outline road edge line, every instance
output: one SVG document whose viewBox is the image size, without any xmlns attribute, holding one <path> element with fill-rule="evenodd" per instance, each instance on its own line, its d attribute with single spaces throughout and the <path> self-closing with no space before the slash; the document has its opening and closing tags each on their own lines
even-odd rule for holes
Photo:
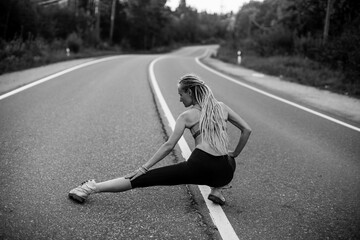
<svg viewBox="0 0 360 240">
<path fill-rule="evenodd" d="M 206 65 L 199 60 L 202 56 L 200 57 L 196 57 L 195 59 L 198 64 L 202 67 L 226 79 L 237 84 L 264 95 L 282 102 L 300 109 L 318 116 L 333 122 L 351 129 L 360 132 L 360 128 L 357 127 L 334 118 L 306 107 L 302 106 L 299 104 L 290 101 L 285 99 L 269 93 L 254 87 L 247 84 L 234 79 Z"/>
<path fill-rule="evenodd" d="M 41 78 L 30 83 L 15 89 L 6 93 L 2 95 L 0 95 L 0 100 L 1 100 L 16 94 L 30 88 L 50 80 L 57 77 L 65 74 L 72 71 L 91 65 L 106 61 L 112 60 L 118 58 L 123 57 L 123 55 L 121 56 L 115 56 L 98 59 L 90 61 L 77 65 L 74 66 L 50 75 L 46 77 Z"/>
<path fill-rule="evenodd" d="M 210 192 L 210 188 L 202 185 L 198 185 L 203 198 L 204 198 L 205 202 L 210 214 L 210 216 L 214 224 L 217 228 L 223 240 L 239 240 L 239 239 L 220 205 L 216 205 L 206 198 Z M 158 84 L 155 77 L 154 71 L 154 67 L 155 63 L 162 59 L 166 58 L 166 56 L 162 56 L 155 59 L 150 63 L 149 68 L 149 74 L 152 88 L 158 100 L 168 122 L 168 124 L 173 132 L 175 125 L 176 122 L 162 94 Z M 182 136 L 178 142 L 183 158 L 187 161 L 191 154 L 191 151 L 183 136 Z"/>
</svg>

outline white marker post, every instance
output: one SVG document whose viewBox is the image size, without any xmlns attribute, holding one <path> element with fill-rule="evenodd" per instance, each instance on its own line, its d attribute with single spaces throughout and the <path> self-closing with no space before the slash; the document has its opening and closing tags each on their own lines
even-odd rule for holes
<svg viewBox="0 0 360 240">
<path fill-rule="evenodd" d="M 240 66 L 241 64 L 241 60 L 242 62 L 241 56 L 241 52 L 240 49 L 237 53 L 237 62 Z"/>
</svg>

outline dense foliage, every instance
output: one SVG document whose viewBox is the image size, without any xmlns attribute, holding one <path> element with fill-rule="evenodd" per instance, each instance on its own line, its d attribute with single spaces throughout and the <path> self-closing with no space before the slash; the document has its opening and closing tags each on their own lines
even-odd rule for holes
<svg viewBox="0 0 360 240">
<path fill-rule="evenodd" d="M 225 15 L 211 14 L 200 12 L 186 5 L 186 1 L 182 1 L 174 12 L 165 5 L 167 0 L 83 0 L 69 1 L 61 6 L 61 1 L 51 1 L 54 4 L 44 5 L 50 1 L 41 0 L 7 0 L 0 2 L 0 73 L 28 67 L 49 62 L 55 56 L 64 57 L 66 47 L 73 53 L 82 53 L 86 50 L 93 49 L 99 50 L 142 51 L 161 51 L 168 47 L 186 44 L 213 43 L 225 38 L 228 19 Z M 114 17 L 112 22 L 112 12 Z"/>
<path fill-rule="evenodd" d="M 147 0 L 115 1 L 114 29 L 110 40 L 111 22 L 111 13 L 113 0 L 99 0 L 100 16 L 100 31 L 98 36 L 96 28 L 95 0 L 85 0 L 71 1 L 65 6 L 55 4 L 45 7 L 40 5 L 41 0 L 8 0 L 0 2 L 0 38 L 4 41 L 9 41 L 20 38 L 25 41 L 31 38 L 43 38 L 47 43 L 56 40 L 64 40 L 75 32 L 83 41 L 85 45 L 94 45 L 104 43 L 116 44 L 137 50 L 142 49 L 150 49 L 179 42 L 184 43 L 198 43 L 212 39 L 223 39 L 226 31 L 226 21 L 223 16 L 201 12 L 182 4 L 174 11 L 165 5 L 167 0 Z"/>
<path fill-rule="evenodd" d="M 263 2 L 252 1 L 241 7 L 234 20 L 234 31 L 228 39 L 227 43 L 223 45 L 220 54 L 228 55 L 229 51 L 234 55 L 227 58 L 236 59 L 236 53 L 238 49 L 242 50 L 244 56 L 260 56 L 264 58 L 269 58 L 273 56 L 293 56 L 306 58 L 312 60 L 311 68 L 318 62 L 323 67 L 329 68 L 343 73 L 343 77 L 337 78 L 337 82 L 333 79 L 324 79 L 318 82 L 317 86 L 324 82 L 323 86 L 336 88 L 343 92 L 360 96 L 360 1 L 356 0 L 264 0 Z M 328 29 L 326 31 L 326 17 L 329 13 Z"/>
<path fill-rule="evenodd" d="M 200 12 L 186 5 L 186 0 L 181 0 L 177 9 L 173 11 L 165 5 L 167 0 L 70 0 L 64 5 L 55 4 L 43 5 L 48 2 L 60 3 L 65 1 L 27 0 L 0 0 L 0 74 L 6 72 L 49 62 L 66 57 L 65 47 L 78 56 L 87 52 L 112 50 L 121 51 L 161 51 L 184 44 L 222 43 L 217 56 L 228 61 L 236 62 L 236 54 L 239 49 L 243 52 L 243 64 L 271 74 L 289 76 L 299 82 L 328 88 L 332 88 L 360 96 L 360 16 L 357 12 L 360 8 L 360 0 L 275 0 L 251 1 L 241 7 L 236 13 L 220 14 L 212 14 Z M 307 69 L 311 72 L 317 72 L 318 79 L 306 79 L 308 75 L 298 76 Z"/>
</svg>

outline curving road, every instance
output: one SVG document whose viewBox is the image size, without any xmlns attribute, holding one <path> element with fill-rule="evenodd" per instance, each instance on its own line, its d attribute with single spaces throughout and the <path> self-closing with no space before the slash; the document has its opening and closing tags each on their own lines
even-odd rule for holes
<svg viewBox="0 0 360 240">
<path fill-rule="evenodd" d="M 165 139 L 167 127 L 163 125 L 148 80 L 148 66 L 158 55 L 126 55 L 118 58 L 78 69 L 4 99 L 0 100 L 0 218 L 0 239 L 215 239 L 220 238 L 208 215 L 207 209 L 197 189 L 192 186 L 159 187 L 130 191 L 125 193 L 94 195 L 85 205 L 77 205 L 67 199 L 67 193 L 72 187 L 89 178 L 104 180 L 128 173 L 148 159 Z M 195 58 L 204 54 L 206 47 L 189 47 L 173 53 L 154 64 L 154 73 L 166 101 L 175 117 L 184 110 L 177 94 L 177 80 L 183 74 L 191 72 L 199 75 L 209 84 L 218 100 L 225 102 L 241 115 L 251 125 L 253 132 L 250 141 L 237 161 L 237 171 L 230 190 L 224 193 L 228 203 L 223 208 L 239 239 L 360 239 L 360 161 L 360 133 L 243 87 L 209 71 L 197 63 Z M 181 159 L 178 150 L 160 164 L 170 164 Z M 191 137 L 187 132 L 184 137 L 190 145 L 194 146 Z M 228 130 L 233 140 L 237 132 L 233 127 Z"/>
<path fill-rule="evenodd" d="M 159 61 L 155 67 L 155 72 L 163 94 L 175 117 L 183 110 L 176 97 L 169 89 L 174 89 L 177 80 L 171 76 L 180 76 L 188 72 L 193 72 L 203 78 L 211 87 L 218 100 L 223 101 L 234 109 L 251 125 L 253 132 L 250 140 L 242 155 L 238 158 L 238 166 L 232 189 L 225 194 L 228 202 L 224 209 L 229 219 L 240 238 L 247 239 L 350 239 L 359 238 L 360 218 L 360 150 L 359 146 L 360 138 L 359 132 L 355 131 L 240 86 L 208 71 L 195 62 L 194 57 L 199 56 L 199 52 L 194 49 L 194 53 L 190 56 L 180 57 L 170 57 Z M 231 129 L 232 136 L 236 136 L 235 129 Z M 174 69 L 171 73 L 165 69 Z M 189 134 L 186 139 L 191 142 Z"/>
</svg>

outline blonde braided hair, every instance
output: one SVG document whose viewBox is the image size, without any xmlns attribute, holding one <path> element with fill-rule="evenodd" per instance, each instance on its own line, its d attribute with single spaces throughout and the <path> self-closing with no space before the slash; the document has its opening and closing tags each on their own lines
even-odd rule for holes
<svg viewBox="0 0 360 240">
<path fill-rule="evenodd" d="M 179 84 L 184 92 L 190 89 L 194 94 L 194 99 L 201 106 L 200 129 L 202 138 L 217 152 L 224 155 L 228 154 L 228 135 L 226 131 L 226 123 L 223 114 L 221 106 L 214 96 L 211 90 L 198 76 L 191 74 L 187 74 L 180 78 Z"/>
</svg>

